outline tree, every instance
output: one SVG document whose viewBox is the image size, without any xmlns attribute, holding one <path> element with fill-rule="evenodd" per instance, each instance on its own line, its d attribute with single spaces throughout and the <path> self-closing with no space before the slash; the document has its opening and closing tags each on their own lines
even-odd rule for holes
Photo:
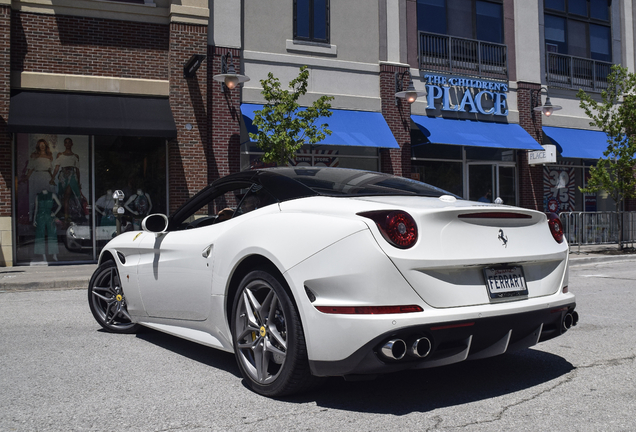
<svg viewBox="0 0 636 432">
<path fill-rule="evenodd" d="M 618 212 L 623 209 L 625 199 L 636 198 L 636 178 L 634 174 L 636 146 L 636 138 L 634 134 L 636 130 L 636 74 L 628 72 L 627 68 L 614 64 L 608 77 L 608 89 L 601 92 L 601 102 L 596 100 L 582 90 L 578 91 L 577 96 L 580 100 L 580 106 L 591 120 L 590 125 L 597 127 L 607 134 L 608 147 L 596 164 L 590 168 L 590 177 L 585 188 L 579 188 L 584 193 L 595 193 L 601 190 L 606 191 L 616 204 Z M 622 250 L 622 217 L 618 214 L 618 248 Z"/>
<path fill-rule="evenodd" d="M 301 66 L 299 75 L 288 83 L 290 90 L 283 90 L 279 81 L 270 71 L 267 78 L 260 81 L 263 88 L 262 93 L 267 102 L 261 110 L 255 111 L 254 115 L 253 124 L 258 129 L 258 133 L 250 133 L 250 138 L 264 151 L 263 162 L 268 163 L 275 162 L 281 165 L 286 164 L 289 159 L 295 157 L 296 152 L 305 144 L 315 144 L 331 134 L 327 124 L 315 125 L 316 120 L 320 117 L 328 117 L 332 116 L 330 100 L 334 97 L 323 95 L 307 108 L 301 108 L 297 100 L 307 92 L 307 82 L 310 74 L 306 66 Z"/>
</svg>

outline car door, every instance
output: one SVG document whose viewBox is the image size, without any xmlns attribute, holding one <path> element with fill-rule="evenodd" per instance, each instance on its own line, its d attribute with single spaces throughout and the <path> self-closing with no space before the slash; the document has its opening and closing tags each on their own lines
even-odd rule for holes
<svg viewBox="0 0 636 432">
<path fill-rule="evenodd" d="M 211 308 L 212 277 L 214 267 L 215 241 L 227 228 L 223 225 L 231 215 L 250 184 L 240 183 L 233 185 L 226 185 L 220 190 L 209 191 L 209 198 L 199 197 L 199 205 L 193 206 L 187 214 L 180 214 L 180 219 L 170 231 L 147 236 L 141 241 L 138 271 L 138 278 L 141 297 L 147 314 L 152 317 L 186 320 L 204 320 L 209 316 Z"/>
</svg>

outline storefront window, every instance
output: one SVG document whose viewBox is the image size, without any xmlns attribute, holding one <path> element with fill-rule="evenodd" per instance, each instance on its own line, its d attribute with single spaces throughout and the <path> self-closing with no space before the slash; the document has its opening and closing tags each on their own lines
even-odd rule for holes
<svg viewBox="0 0 636 432">
<path fill-rule="evenodd" d="M 463 196 L 463 171 L 461 162 L 437 161 L 418 161 L 413 163 L 412 168 L 412 172 L 419 175 L 419 180 L 425 183 L 435 186 L 459 196 Z"/>
<path fill-rule="evenodd" d="M 100 249 L 111 238 L 114 231 L 115 222 L 112 212 L 113 203 L 112 194 L 113 190 L 122 190 L 125 196 L 123 201 L 125 210 L 122 220 L 122 231 L 140 229 L 142 219 L 152 213 L 166 213 L 166 155 L 165 140 L 158 138 L 98 136 L 95 139 L 95 189 L 97 198 L 95 204 L 97 235 L 97 245 Z"/>
<path fill-rule="evenodd" d="M 545 165 L 543 177 L 544 203 L 544 211 L 557 213 L 568 212 L 587 212 L 616 211 L 616 205 L 606 192 L 602 191 L 590 194 L 583 194 L 579 188 L 585 186 L 589 177 L 589 167 L 593 162 L 577 159 L 559 159 L 557 164 Z"/>
<path fill-rule="evenodd" d="M 507 162 L 515 162 L 515 151 L 513 150 L 493 148 L 483 147 L 466 147 L 466 159 L 469 160 L 500 161 Z"/>
<path fill-rule="evenodd" d="M 500 198 L 506 205 L 517 205 L 516 151 L 511 149 L 435 144 L 419 144 L 412 147 L 412 171 L 418 179 L 426 183 L 439 187 L 452 193 L 470 200 L 491 203 Z M 418 135 L 419 131 L 412 130 L 412 134 Z"/>
<path fill-rule="evenodd" d="M 75 226 L 78 231 L 85 231 L 90 237 L 90 208 L 91 196 L 90 149 L 88 136 L 57 135 L 51 134 L 16 134 L 16 171 L 17 179 L 15 195 L 16 209 L 16 262 L 40 263 L 92 259 L 92 252 L 69 250 L 66 246 L 68 239 Z"/>
<path fill-rule="evenodd" d="M 93 261 L 103 246 L 116 235 L 116 225 L 112 210 L 114 203 L 111 192 L 120 188 L 126 195 L 124 201 L 126 211 L 122 218 L 122 230 L 139 229 L 142 218 L 151 212 L 166 212 L 166 153 L 165 140 L 160 138 L 114 137 L 98 137 L 46 134 L 16 134 L 16 188 L 15 193 L 16 263 L 43 263 Z"/>
<path fill-rule="evenodd" d="M 412 148 L 413 158 L 447 159 L 462 160 L 462 147 L 454 145 L 426 144 L 413 145 Z M 415 132 L 421 134 L 419 130 Z"/>
</svg>

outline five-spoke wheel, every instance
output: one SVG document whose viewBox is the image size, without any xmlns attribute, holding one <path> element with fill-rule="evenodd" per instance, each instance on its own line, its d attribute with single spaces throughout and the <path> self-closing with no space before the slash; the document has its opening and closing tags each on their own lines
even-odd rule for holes
<svg viewBox="0 0 636 432">
<path fill-rule="evenodd" d="M 234 301 L 232 327 L 234 348 L 241 373 L 254 391 L 269 396 L 280 396 L 304 390 L 315 383 L 315 378 L 310 375 L 304 338 L 299 315 L 286 290 L 278 279 L 265 271 L 258 270 L 248 273 L 241 283 Z"/>
<path fill-rule="evenodd" d="M 111 332 L 118 333 L 135 333 L 138 329 L 138 325 L 133 323 L 126 306 L 126 301 L 116 265 L 113 261 L 109 261 L 99 266 L 93 275 L 89 283 L 88 296 L 89 305 L 92 313 L 97 322 L 105 329 Z"/>
</svg>

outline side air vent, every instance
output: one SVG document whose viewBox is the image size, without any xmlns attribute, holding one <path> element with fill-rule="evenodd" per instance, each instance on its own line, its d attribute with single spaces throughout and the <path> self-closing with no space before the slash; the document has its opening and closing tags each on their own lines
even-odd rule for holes
<svg viewBox="0 0 636 432">
<path fill-rule="evenodd" d="M 117 252 L 118 259 L 119 259 L 122 264 L 125 264 L 126 262 L 126 258 L 124 254 L 120 252 Z"/>
</svg>

